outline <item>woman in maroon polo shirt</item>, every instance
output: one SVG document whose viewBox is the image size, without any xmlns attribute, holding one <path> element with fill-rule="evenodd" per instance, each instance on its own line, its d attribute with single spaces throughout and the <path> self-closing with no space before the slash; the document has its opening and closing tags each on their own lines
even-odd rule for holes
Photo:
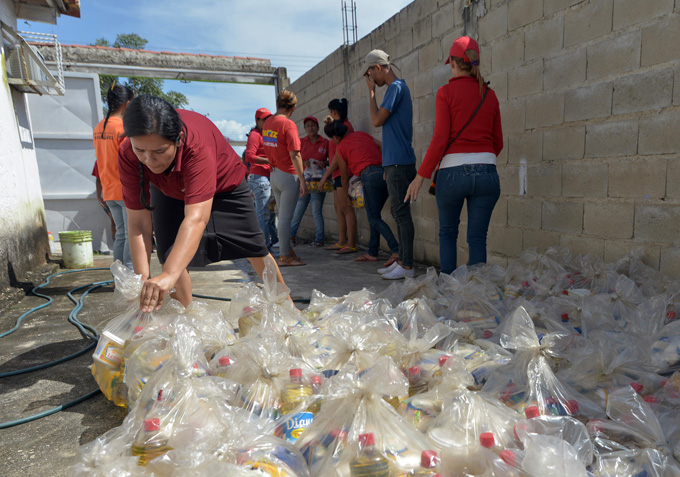
<svg viewBox="0 0 680 477">
<path fill-rule="evenodd" d="M 122 143 L 119 152 L 119 168 L 125 204 L 128 211 L 128 229 L 130 248 L 134 269 L 145 280 L 140 299 L 141 311 L 149 312 L 160 307 L 166 295 L 174 288 L 174 297 L 186 306 L 192 301 L 192 288 L 187 266 L 202 266 L 222 260 L 248 258 L 258 274 L 262 277 L 266 256 L 276 266 L 267 249 L 263 233 L 259 228 L 250 192 L 245 180 L 246 167 L 218 129 L 209 119 L 195 112 L 178 110 L 161 98 L 143 95 L 130 102 L 123 119 L 127 139 Z M 156 237 L 158 256 L 163 272 L 153 278 L 150 274 L 152 229 Z M 284 283 L 277 267 L 277 281 Z"/>
</svg>

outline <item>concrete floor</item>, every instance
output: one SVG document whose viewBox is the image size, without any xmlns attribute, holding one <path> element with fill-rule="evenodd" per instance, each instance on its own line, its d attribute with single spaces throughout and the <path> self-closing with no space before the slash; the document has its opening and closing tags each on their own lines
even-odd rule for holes
<svg viewBox="0 0 680 477">
<path fill-rule="evenodd" d="M 67 410 L 37 420 L 0 431 L 0 474 L 4 477 L 27 476 L 66 477 L 68 467 L 74 463 L 79 447 L 120 424 L 125 416 L 125 410 L 115 406 L 100 394 Z M 90 344 L 67 319 L 74 304 L 65 296 L 68 291 L 78 286 L 112 278 L 108 270 L 73 273 L 54 278 L 41 292 L 54 298 L 54 305 L 27 317 L 19 330 L 0 340 L 0 373 L 21 369 L 72 354 Z M 73 400 L 98 388 L 88 367 L 92 364 L 91 351 L 69 362 L 36 372 L 0 379 L 0 422 L 5 422 L 42 412 Z M 308 266 L 283 268 L 282 272 L 294 298 L 310 298 L 313 288 L 329 295 L 340 296 L 365 287 L 372 287 L 379 293 L 392 283 L 382 279 L 375 271 L 382 266 L 383 261 L 358 263 L 352 260 L 359 254 L 340 255 L 301 244 L 296 249 L 297 254 L 307 262 Z M 195 294 L 231 297 L 249 280 L 260 281 L 246 260 L 223 262 L 191 272 Z M 88 295 L 78 319 L 99 329 L 123 310 L 123 305 L 115 301 L 112 286 L 106 286 Z M 20 314 L 46 301 L 34 296 L 26 296 L 19 302 L 6 307 L 0 317 L 0 333 L 12 328 Z M 95 260 L 95 267 L 109 267 L 112 257 L 99 255 Z M 227 317 L 230 302 L 212 301 L 212 305 L 221 308 Z M 43 279 L 35 276 L 23 280 L 38 285 Z M 419 267 L 416 274 L 424 273 L 424 268 Z M 154 270 L 160 270 L 154 258 Z M 42 270 L 43 277 L 52 272 Z"/>
</svg>

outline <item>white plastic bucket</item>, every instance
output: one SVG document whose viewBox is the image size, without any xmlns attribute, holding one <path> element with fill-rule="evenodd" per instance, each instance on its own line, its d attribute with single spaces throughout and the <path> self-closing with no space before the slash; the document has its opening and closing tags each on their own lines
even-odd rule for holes
<svg viewBox="0 0 680 477">
<path fill-rule="evenodd" d="M 79 231 L 67 231 L 59 232 L 59 236 L 62 250 L 62 255 L 65 269 L 73 269 L 94 267 L 92 243 L 92 235 L 91 231 L 85 230 Z"/>
</svg>

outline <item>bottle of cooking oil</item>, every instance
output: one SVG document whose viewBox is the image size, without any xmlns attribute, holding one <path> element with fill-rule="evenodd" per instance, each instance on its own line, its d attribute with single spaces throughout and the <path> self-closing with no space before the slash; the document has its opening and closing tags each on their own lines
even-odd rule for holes
<svg viewBox="0 0 680 477">
<path fill-rule="evenodd" d="M 374 433 L 367 433 L 359 435 L 359 443 L 360 449 L 359 454 L 350 461 L 350 473 L 352 477 L 389 477 L 390 472 L 389 461 L 386 456 L 382 454 L 379 450 L 375 448 Z"/>
<path fill-rule="evenodd" d="M 420 468 L 407 475 L 418 476 L 441 476 L 441 473 L 439 471 L 439 464 L 440 460 L 438 456 L 436 451 L 432 450 L 424 450 L 421 455 L 421 463 Z"/>
<path fill-rule="evenodd" d="M 144 420 L 142 429 L 139 431 L 131 448 L 131 452 L 133 456 L 139 456 L 138 465 L 144 466 L 153 459 L 167 452 L 172 449 L 168 445 L 168 438 L 162 430 L 159 418 L 148 418 Z"/>
<path fill-rule="evenodd" d="M 409 397 L 427 391 L 428 385 L 426 378 L 423 375 L 419 366 L 414 366 L 409 368 L 408 372 L 409 388 Z"/>
<path fill-rule="evenodd" d="M 232 364 L 232 359 L 228 356 L 223 356 L 218 359 L 218 364 L 213 374 L 220 377 L 226 377 L 226 371 L 228 367 Z"/>
<path fill-rule="evenodd" d="M 312 386 L 304 380 L 301 368 L 294 368 L 289 371 L 289 381 L 285 387 L 282 399 L 282 414 L 285 416 L 290 414 L 310 397 L 313 393 Z M 280 430 L 282 438 L 290 442 L 295 442 L 309 425 L 312 421 L 314 417 L 312 409 L 305 409 L 292 416 L 287 416 L 282 429 Z"/>
</svg>

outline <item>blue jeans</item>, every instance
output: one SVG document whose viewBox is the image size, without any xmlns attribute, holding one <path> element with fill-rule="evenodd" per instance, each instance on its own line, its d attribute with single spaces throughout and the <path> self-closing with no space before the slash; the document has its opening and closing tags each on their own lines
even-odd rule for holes
<svg viewBox="0 0 680 477">
<path fill-rule="evenodd" d="M 480 263 L 486 263 L 486 243 L 488 228 L 493 210 L 500 196 L 500 183 L 495 164 L 473 164 L 440 169 L 437 176 L 436 184 L 436 199 L 438 210 L 440 226 L 439 232 L 441 273 L 449 274 L 457 268 L 457 242 L 461 211 L 465 200 L 467 200 L 468 221 L 467 240 L 469 248 L 469 265 Z"/>
<path fill-rule="evenodd" d="M 119 260 L 126 266 L 131 269 L 133 269 L 129 248 L 127 228 L 127 212 L 123 200 L 119 201 L 107 200 L 106 203 L 110 210 L 116 227 L 116 234 L 113 249 L 113 255 L 114 261 Z"/>
<path fill-rule="evenodd" d="M 323 243 L 324 239 L 324 222 L 322 209 L 326 193 L 322 192 L 315 192 L 299 198 L 298 199 L 291 224 L 290 234 L 291 238 L 296 236 L 298 230 L 302 219 L 311 199 L 312 207 L 312 212 L 315 224 L 315 241 Z"/>
<path fill-rule="evenodd" d="M 384 237 L 392 253 L 399 253 L 399 245 L 395 237 L 388 224 L 382 219 L 381 212 L 384 205 L 389 197 L 386 180 L 383 179 L 384 170 L 382 166 L 369 166 L 363 170 L 361 174 L 365 203 L 365 207 L 370 228 L 370 234 L 368 246 L 368 254 L 376 258 L 379 254 L 380 234 Z"/>
<path fill-rule="evenodd" d="M 404 200 L 408 187 L 416 175 L 415 163 L 407 165 L 394 165 L 384 167 L 385 177 L 391 204 L 391 212 L 397 226 L 399 249 L 399 262 L 403 265 L 409 268 L 413 266 L 413 248 L 415 233 L 410 207 L 410 203 L 405 203 Z"/>
<path fill-rule="evenodd" d="M 264 234 L 267 248 L 270 249 L 272 242 L 272 236 L 270 228 L 270 216 L 269 205 L 271 197 L 271 190 L 270 181 L 267 177 L 254 174 L 248 175 L 248 185 L 253 196 L 256 213 L 259 225 Z"/>
</svg>

